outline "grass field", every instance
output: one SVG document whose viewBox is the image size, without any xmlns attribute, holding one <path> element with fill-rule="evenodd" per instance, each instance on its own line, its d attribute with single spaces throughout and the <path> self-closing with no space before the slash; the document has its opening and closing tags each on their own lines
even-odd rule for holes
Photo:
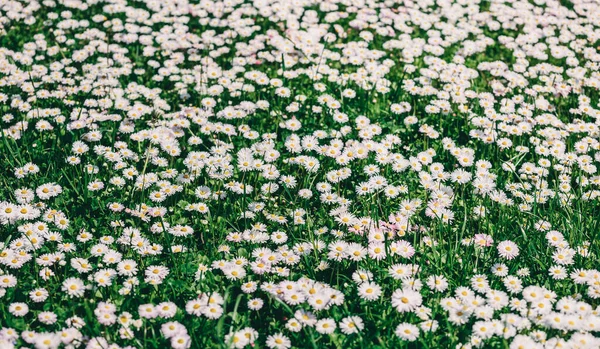
<svg viewBox="0 0 600 349">
<path fill-rule="evenodd" d="M 511 0 L 405 0 L 216 0 L 1 0 L 0 13 L 0 348 L 277 348 L 432 348 L 600 348 L 600 175 L 597 167 L 600 161 L 600 5 L 597 1 Z"/>
</svg>

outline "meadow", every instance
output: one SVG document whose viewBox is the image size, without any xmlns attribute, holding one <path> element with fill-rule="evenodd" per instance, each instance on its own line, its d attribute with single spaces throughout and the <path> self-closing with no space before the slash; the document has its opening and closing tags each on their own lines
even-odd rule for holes
<svg viewBox="0 0 600 349">
<path fill-rule="evenodd" d="M 394 349 L 399 348 L 600 349 L 600 107 L 600 3 L 592 0 L 54 0 L 0 0 L 0 348 L 83 348 L 90 349 L 145 348 Z"/>
</svg>

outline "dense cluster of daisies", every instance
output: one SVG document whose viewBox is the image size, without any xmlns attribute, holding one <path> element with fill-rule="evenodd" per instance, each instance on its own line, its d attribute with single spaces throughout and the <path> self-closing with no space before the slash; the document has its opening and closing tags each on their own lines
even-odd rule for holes
<svg viewBox="0 0 600 349">
<path fill-rule="evenodd" d="M 0 348 L 313 348 L 600 348 L 600 225 L 600 107 L 600 4 L 593 0 L 422 0 L 414 1 L 384 0 L 3 0 L 0 11 Z"/>
</svg>

